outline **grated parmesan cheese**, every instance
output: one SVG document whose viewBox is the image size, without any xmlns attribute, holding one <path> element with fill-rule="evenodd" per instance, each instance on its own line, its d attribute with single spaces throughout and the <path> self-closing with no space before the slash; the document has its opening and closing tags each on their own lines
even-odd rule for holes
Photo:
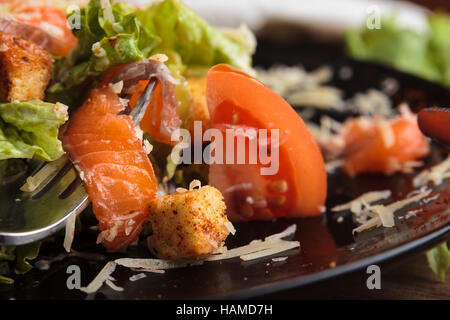
<svg viewBox="0 0 450 320">
<path fill-rule="evenodd" d="M 116 285 L 109 279 L 108 278 L 105 282 L 110 288 L 116 291 L 120 292 L 124 291 L 124 288 L 120 287 Z"/>
<path fill-rule="evenodd" d="M 261 258 L 269 256 L 285 251 L 295 248 L 300 246 L 300 243 L 297 241 L 289 241 L 279 240 L 274 243 L 277 243 L 277 246 L 264 250 L 243 255 L 240 256 L 241 260 L 247 261 Z"/>
<path fill-rule="evenodd" d="M 147 277 L 147 275 L 143 273 L 140 273 L 132 276 L 130 276 L 129 280 L 133 282 Z"/>
<path fill-rule="evenodd" d="M 413 180 L 414 187 L 424 186 L 431 182 L 435 185 L 439 185 L 446 179 L 450 178 L 450 153 L 445 160 L 429 169 L 427 169 L 418 174 Z"/>
<path fill-rule="evenodd" d="M 360 215 L 362 215 L 365 220 L 364 222 L 361 218 L 362 225 L 354 229 L 352 233 L 363 231 L 375 227 L 382 226 L 387 227 L 391 227 L 395 226 L 394 213 L 412 203 L 417 202 L 428 196 L 431 192 L 431 190 L 426 190 L 426 191 L 411 197 L 392 203 L 388 205 L 378 205 L 372 206 L 365 203 L 365 208 L 361 211 Z"/>
<path fill-rule="evenodd" d="M 292 225 L 285 230 L 283 232 L 266 237 L 264 241 L 260 240 L 254 240 L 247 245 L 227 250 L 226 252 L 210 256 L 205 259 L 207 261 L 215 261 L 229 259 L 238 257 L 246 261 L 268 256 L 301 246 L 298 241 L 286 241 L 281 239 L 293 234 L 296 232 L 296 225 Z"/>
<path fill-rule="evenodd" d="M 232 235 L 234 235 L 236 232 L 236 230 L 233 225 L 230 221 L 226 221 L 228 222 L 225 222 L 225 226 Z"/>
<path fill-rule="evenodd" d="M 353 213 L 358 214 L 361 212 L 364 203 L 371 203 L 386 199 L 391 196 L 391 190 L 383 190 L 381 191 L 374 191 L 368 192 L 347 203 L 336 206 L 331 209 L 334 212 L 340 211 L 349 210 Z"/>
<path fill-rule="evenodd" d="M 281 262 L 286 260 L 289 258 L 286 256 L 282 257 L 280 257 L 272 258 L 272 261 L 275 262 Z"/>
<path fill-rule="evenodd" d="M 31 193 L 37 190 L 41 184 L 53 175 L 63 168 L 67 161 L 67 157 L 63 156 L 57 160 L 45 164 L 37 173 L 32 176 L 28 177 L 25 184 L 19 189 L 24 192 Z"/>
<path fill-rule="evenodd" d="M 151 56 L 148 58 L 162 63 L 165 63 L 168 59 L 167 55 L 163 54 L 156 54 Z"/>
<path fill-rule="evenodd" d="M 127 258 L 120 258 L 113 261 L 109 261 L 100 272 L 88 286 L 79 289 L 88 294 L 98 291 L 105 282 L 112 290 L 123 291 L 123 288 L 116 286 L 113 282 L 111 275 L 114 272 L 117 265 L 129 268 L 133 271 L 159 273 L 163 273 L 168 269 L 180 268 L 190 266 L 201 265 L 206 261 L 210 261 L 228 259 L 239 256 L 244 261 L 252 260 L 272 255 L 301 246 L 298 241 L 290 241 L 281 239 L 294 234 L 296 231 L 296 225 L 291 225 L 286 229 L 279 233 L 266 237 L 263 241 L 259 239 L 251 242 L 247 245 L 229 250 L 225 247 L 221 248 L 214 253 L 216 254 L 203 260 L 180 260 L 176 261 L 159 259 Z M 140 274 L 130 277 L 130 281 L 135 281 L 147 276 L 144 274 Z M 278 258 L 273 258 L 273 261 L 284 261 L 288 257 L 280 257 Z"/>
<path fill-rule="evenodd" d="M 102 9 L 103 9 L 103 17 L 105 21 L 110 21 L 113 25 L 115 22 L 115 20 L 112 7 L 110 1 L 108 0 L 100 0 L 100 4 Z"/>
<path fill-rule="evenodd" d="M 63 245 L 65 249 L 68 254 L 71 250 L 71 248 L 73 241 L 75 232 L 76 216 L 76 215 L 77 214 L 73 213 L 67 218 L 66 222 L 65 233 L 64 243 Z"/>
<path fill-rule="evenodd" d="M 391 148 L 395 143 L 395 135 L 392 127 L 388 121 L 384 119 L 377 119 L 376 121 L 376 125 L 380 133 L 383 143 L 386 148 Z"/>
<path fill-rule="evenodd" d="M 122 258 L 115 260 L 115 263 L 122 266 L 130 268 L 137 268 L 155 270 L 161 270 L 178 268 L 185 267 L 195 262 L 194 260 L 181 260 L 177 261 L 158 259 L 125 258 Z"/>
<path fill-rule="evenodd" d="M 87 287 L 81 287 L 80 290 L 88 294 L 93 293 L 99 290 L 103 284 L 115 270 L 117 264 L 113 261 L 109 261 L 100 272 L 94 279 Z"/>
<path fill-rule="evenodd" d="M 195 189 L 196 188 L 201 188 L 201 182 L 199 180 L 195 179 L 196 180 L 191 181 L 189 185 L 189 189 L 190 191 Z"/>
<path fill-rule="evenodd" d="M 123 82 L 122 80 L 118 82 L 113 84 L 111 82 L 109 85 L 114 93 L 119 94 L 122 92 L 123 88 Z"/>
<path fill-rule="evenodd" d="M 144 139 L 143 142 L 144 149 L 147 154 L 150 154 L 153 149 L 153 145 L 146 139 Z"/>
</svg>

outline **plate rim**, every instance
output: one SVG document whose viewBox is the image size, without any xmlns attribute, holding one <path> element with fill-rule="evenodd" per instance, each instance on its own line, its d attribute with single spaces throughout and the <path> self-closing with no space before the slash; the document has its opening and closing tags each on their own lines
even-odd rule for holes
<svg viewBox="0 0 450 320">
<path fill-rule="evenodd" d="M 257 285 L 250 288 L 240 289 L 226 293 L 202 297 L 203 299 L 218 300 L 223 300 L 230 299 L 234 300 L 255 298 L 274 293 L 292 289 L 299 288 L 335 278 L 341 276 L 353 273 L 366 267 L 373 264 L 390 262 L 396 258 L 401 258 L 413 253 L 413 251 L 418 251 L 423 252 L 434 245 L 450 239 L 450 221 L 446 225 L 423 236 L 404 243 L 395 247 L 361 259 L 307 275 L 302 275 L 287 279 L 281 280 L 276 282 Z"/>
</svg>

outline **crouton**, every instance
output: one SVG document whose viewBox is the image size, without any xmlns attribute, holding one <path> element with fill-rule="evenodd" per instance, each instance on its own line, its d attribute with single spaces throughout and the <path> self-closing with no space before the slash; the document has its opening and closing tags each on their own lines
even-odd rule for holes
<svg viewBox="0 0 450 320">
<path fill-rule="evenodd" d="M 49 53 L 37 45 L 21 37 L 0 32 L 0 102 L 25 101 L 36 99 L 44 100 L 45 95 L 45 90 L 50 80 L 52 67 L 54 61 Z"/>
<path fill-rule="evenodd" d="M 198 189 L 194 189 L 184 192 L 178 192 L 165 196 L 154 199 L 151 203 L 149 215 L 153 233 L 147 239 L 148 246 L 151 252 L 160 258 L 167 259 L 189 259 L 207 256 L 211 254 L 222 246 L 230 231 L 232 225 L 228 220 L 225 213 L 226 208 L 221 192 L 215 188 L 210 186 L 205 186 Z"/>
<path fill-rule="evenodd" d="M 209 111 L 207 106 L 206 95 L 206 77 L 202 77 L 200 78 L 188 78 L 187 80 L 190 92 L 191 92 L 193 100 L 190 107 L 190 112 L 187 118 L 186 123 L 186 129 L 190 131 L 193 135 L 194 125 L 194 121 L 202 121 L 202 127 L 205 129 L 209 128 L 210 124 L 210 116 Z"/>
</svg>

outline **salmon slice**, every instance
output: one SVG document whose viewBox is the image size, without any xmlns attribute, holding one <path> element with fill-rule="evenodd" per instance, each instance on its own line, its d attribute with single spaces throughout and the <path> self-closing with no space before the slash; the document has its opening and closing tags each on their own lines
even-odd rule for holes
<svg viewBox="0 0 450 320">
<path fill-rule="evenodd" d="M 72 116 L 67 130 L 62 139 L 64 148 L 80 174 L 86 188 L 89 198 L 93 204 L 93 210 L 99 223 L 101 231 L 98 241 L 102 242 L 109 251 L 116 251 L 129 245 L 137 239 L 144 225 L 148 220 L 148 208 L 150 201 L 156 197 L 157 183 L 151 163 L 142 145 L 142 141 L 137 137 L 135 128 L 130 117 L 126 115 L 118 115 L 124 108 L 118 96 L 108 87 L 92 90 L 87 100 Z"/>
<path fill-rule="evenodd" d="M 344 157 L 343 169 L 348 175 L 353 177 L 360 173 L 377 173 L 392 174 L 407 168 L 408 164 L 424 157 L 429 154 L 429 146 L 425 137 L 419 129 L 415 115 L 403 115 L 391 120 L 375 120 L 362 126 L 358 124 L 358 120 L 352 120 L 347 124 L 344 136 L 346 146 L 346 153 Z"/>
</svg>

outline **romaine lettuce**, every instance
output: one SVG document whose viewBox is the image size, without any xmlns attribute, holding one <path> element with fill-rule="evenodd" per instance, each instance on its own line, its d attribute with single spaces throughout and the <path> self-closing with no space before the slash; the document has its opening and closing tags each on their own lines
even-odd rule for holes
<svg viewBox="0 0 450 320">
<path fill-rule="evenodd" d="M 436 247 L 430 250 L 426 253 L 427 259 L 430 267 L 433 271 L 440 279 L 441 281 L 445 282 L 445 275 L 448 268 L 450 268 L 450 252 L 445 241 L 443 243 Z"/>
<path fill-rule="evenodd" d="M 38 257 L 41 243 L 39 241 L 28 244 L 19 246 L 0 246 L 0 284 L 10 284 L 14 283 L 14 274 L 23 274 L 29 271 L 33 266 L 28 262 Z"/>
<path fill-rule="evenodd" d="M 346 34 L 346 43 L 349 54 L 358 59 L 372 61 L 388 65 L 405 72 L 411 73 L 429 80 L 441 83 L 446 86 L 450 86 L 450 38 L 448 35 L 450 31 L 450 17 L 444 14 L 434 13 L 428 17 L 429 27 L 429 31 L 422 34 L 415 31 L 404 28 L 400 28 L 396 23 L 395 17 L 382 20 L 381 29 L 349 30 Z"/>
<path fill-rule="evenodd" d="M 206 70 L 213 65 L 219 63 L 228 63 L 251 73 L 251 56 L 254 50 L 254 37 L 248 30 L 242 28 L 235 31 L 222 32 L 208 24 L 179 0 L 166 0 L 155 2 L 145 8 L 137 9 L 121 2 L 110 5 L 99 0 L 91 0 L 85 8 L 81 10 L 81 28 L 73 31 L 78 40 L 78 44 L 69 55 L 56 63 L 54 75 L 54 82 L 47 91 L 50 101 L 56 101 L 66 95 L 78 96 L 77 89 L 88 80 L 96 77 L 100 79 L 104 71 L 115 66 L 147 58 L 154 54 L 163 53 L 169 57 L 167 64 L 176 77 L 182 78 L 187 70 L 198 69 Z M 178 93 L 186 99 L 186 91 L 182 87 Z M 113 15 L 115 21 L 110 21 Z"/>
<path fill-rule="evenodd" d="M 60 104 L 52 104 L 36 100 L 25 102 L 18 102 L 4 103 L 0 104 L 0 160 L 19 158 L 33 158 L 46 161 L 52 161 L 61 157 L 64 153 L 61 142 L 58 139 L 58 129 L 68 118 L 67 107 Z"/>
<path fill-rule="evenodd" d="M 250 41 L 243 41 L 246 37 L 236 37 L 234 32 L 224 32 L 211 26 L 192 10 L 179 0 L 165 0 L 151 3 L 148 7 L 137 11 L 136 15 L 148 32 L 158 35 L 161 40 L 155 49 L 163 53 L 166 51 L 173 51 L 179 54 L 184 64 L 193 67 L 208 67 L 220 63 L 227 63 L 232 65 L 247 72 L 251 72 L 251 56 L 254 50 L 254 45 L 248 45 Z"/>
</svg>

